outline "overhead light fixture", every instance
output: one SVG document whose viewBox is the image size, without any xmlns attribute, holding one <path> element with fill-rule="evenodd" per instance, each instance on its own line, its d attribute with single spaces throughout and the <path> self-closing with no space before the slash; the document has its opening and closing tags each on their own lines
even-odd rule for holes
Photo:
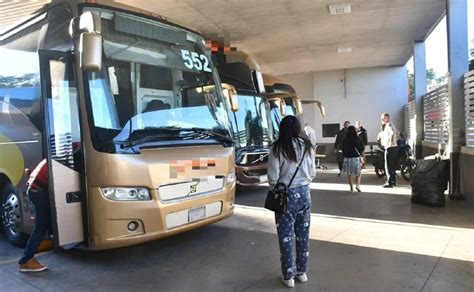
<svg viewBox="0 0 474 292">
<path fill-rule="evenodd" d="M 338 47 L 337 50 L 338 53 L 348 53 L 352 52 L 352 47 Z"/>
<path fill-rule="evenodd" d="M 331 15 L 338 15 L 351 13 L 351 7 L 350 3 L 340 3 L 338 4 L 334 4 L 328 5 L 328 8 Z"/>
</svg>

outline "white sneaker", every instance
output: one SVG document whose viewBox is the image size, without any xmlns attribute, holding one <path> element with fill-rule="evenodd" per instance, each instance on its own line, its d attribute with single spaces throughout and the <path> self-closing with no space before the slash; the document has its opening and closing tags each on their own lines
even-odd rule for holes
<svg viewBox="0 0 474 292">
<path fill-rule="evenodd" d="M 286 286 L 290 288 L 294 288 L 295 287 L 295 283 L 293 278 L 286 280 L 282 277 L 282 281 Z"/>
<path fill-rule="evenodd" d="M 304 283 L 308 281 L 308 278 L 306 273 L 302 273 L 304 274 L 298 275 L 297 274 L 296 279 L 300 281 L 302 283 Z"/>
</svg>

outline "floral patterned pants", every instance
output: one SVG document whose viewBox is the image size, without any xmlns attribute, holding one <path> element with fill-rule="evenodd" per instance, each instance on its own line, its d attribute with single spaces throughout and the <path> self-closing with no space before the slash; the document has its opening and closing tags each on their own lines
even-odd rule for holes
<svg viewBox="0 0 474 292">
<path fill-rule="evenodd" d="M 275 220 L 279 241 L 281 265 L 283 275 L 286 280 L 307 272 L 309 253 L 309 236 L 310 226 L 311 204 L 311 199 L 309 186 L 299 186 L 301 187 L 290 188 L 288 192 L 289 198 L 287 213 L 275 213 Z M 294 254 L 294 241 L 296 241 L 296 264 Z"/>
</svg>

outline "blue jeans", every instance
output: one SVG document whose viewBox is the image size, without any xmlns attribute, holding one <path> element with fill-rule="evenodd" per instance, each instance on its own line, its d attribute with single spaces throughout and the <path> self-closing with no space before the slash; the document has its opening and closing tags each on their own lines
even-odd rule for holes
<svg viewBox="0 0 474 292">
<path fill-rule="evenodd" d="M 283 277 L 287 280 L 301 274 L 306 273 L 308 265 L 309 253 L 309 238 L 310 226 L 311 204 L 311 199 L 309 186 L 299 186 L 301 187 L 290 188 L 288 192 L 289 198 L 288 209 L 288 213 L 275 213 L 275 221 L 279 240 L 281 265 Z M 296 264 L 295 266 L 294 247 L 294 239 L 296 239 Z"/>
<path fill-rule="evenodd" d="M 49 197 L 47 192 L 30 189 L 28 189 L 27 193 L 29 198 L 35 206 L 35 225 L 33 230 L 30 236 L 26 246 L 22 257 L 19 261 L 19 264 L 25 264 L 29 260 L 34 257 L 36 251 L 38 247 L 43 239 L 45 234 L 49 227 L 50 223 L 50 214 Z"/>
</svg>

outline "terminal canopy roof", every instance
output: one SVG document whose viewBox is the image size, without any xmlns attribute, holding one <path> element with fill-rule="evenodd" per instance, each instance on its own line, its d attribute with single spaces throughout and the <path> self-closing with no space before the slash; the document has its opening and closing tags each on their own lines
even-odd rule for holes
<svg viewBox="0 0 474 292">
<path fill-rule="evenodd" d="M 445 14 L 445 0 L 258 0 L 154 0 L 117 0 L 116 2 L 132 5 L 161 15 L 197 30 L 211 38 L 225 41 L 255 57 L 264 72 L 280 74 L 362 67 L 389 66 L 404 65 L 412 55 L 414 41 L 423 41 Z M 0 30 L 49 2 L 40 1 L 9 1 L 0 3 Z M 350 13 L 343 13 L 349 10 L 344 3 L 350 4 Z M 335 11 L 335 15 L 331 14 L 331 10 Z"/>
</svg>

